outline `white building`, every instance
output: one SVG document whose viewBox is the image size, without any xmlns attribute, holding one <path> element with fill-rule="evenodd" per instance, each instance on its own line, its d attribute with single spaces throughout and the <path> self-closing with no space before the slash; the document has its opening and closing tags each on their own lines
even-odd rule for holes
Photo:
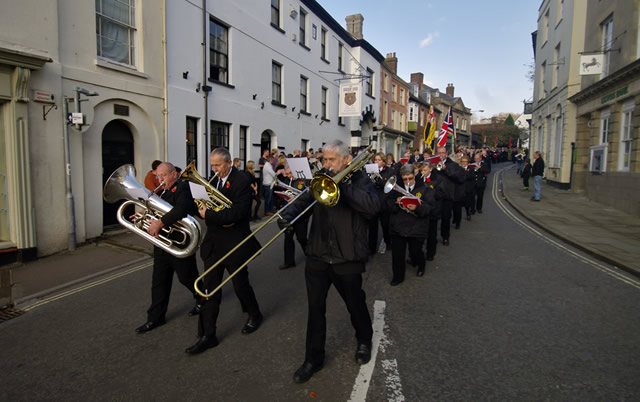
<svg viewBox="0 0 640 402">
<path fill-rule="evenodd" d="M 366 112 L 378 110 L 379 102 L 375 97 L 376 89 L 367 87 L 370 82 L 375 86 L 383 57 L 364 40 L 354 38 L 315 1 L 238 1 L 228 0 L 206 1 L 206 10 L 201 9 L 203 2 L 167 1 L 167 55 L 168 159 L 182 167 L 195 158 L 199 172 L 208 172 L 208 153 L 217 146 L 228 147 L 233 157 L 257 162 L 263 149 L 277 149 L 292 153 L 294 149 L 317 149 L 330 140 L 338 138 L 354 146 L 360 146 L 360 135 L 368 136 L 375 115 Z M 363 86 L 362 110 L 368 124 L 362 125 L 363 117 L 340 119 L 338 115 L 339 80 L 350 75 L 363 76 L 350 82 L 361 82 Z"/>
</svg>

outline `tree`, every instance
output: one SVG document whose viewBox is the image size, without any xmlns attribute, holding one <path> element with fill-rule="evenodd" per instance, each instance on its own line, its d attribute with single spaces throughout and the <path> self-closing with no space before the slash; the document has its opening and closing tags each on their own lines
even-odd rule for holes
<svg viewBox="0 0 640 402">
<path fill-rule="evenodd" d="M 511 114 L 510 113 L 506 119 L 505 118 L 504 124 L 510 126 L 514 126 L 515 124 L 514 120 Z"/>
</svg>

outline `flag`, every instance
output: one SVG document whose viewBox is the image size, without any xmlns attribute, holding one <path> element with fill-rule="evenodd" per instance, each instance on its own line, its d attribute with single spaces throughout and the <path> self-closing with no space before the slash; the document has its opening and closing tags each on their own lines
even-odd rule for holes
<svg viewBox="0 0 640 402">
<path fill-rule="evenodd" d="M 448 112 L 443 122 L 442 128 L 438 137 L 437 146 L 446 146 L 447 140 L 448 135 L 453 135 L 453 123 L 452 108 L 450 107 Z"/>
<path fill-rule="evenodd" d="M 512 137 L 510 137 L 509 140 L 508 148 L 512 148 Z"/>
<path fill-rule="evenodd" d="M 427 145 L 432 154 L 434 151 L 432 146 L 435 136 L 435 131 L 434 110 L 433 105 L 431 105 L 430 108 L 427 123 L 424 132 L 423 136 L 423 140 Z"/>
</svg>

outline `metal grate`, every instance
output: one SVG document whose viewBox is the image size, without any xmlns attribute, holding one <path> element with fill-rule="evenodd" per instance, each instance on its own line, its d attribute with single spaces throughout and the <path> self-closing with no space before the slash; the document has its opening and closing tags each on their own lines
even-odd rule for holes
<svg viewBox="0 0 640 402">
<path fill-rule="evenodd" d="M 11 308 L 0 309 L 0 323 L 11 319 L 19 316 L 25 313 L 25 311 Z"/>
</svg>

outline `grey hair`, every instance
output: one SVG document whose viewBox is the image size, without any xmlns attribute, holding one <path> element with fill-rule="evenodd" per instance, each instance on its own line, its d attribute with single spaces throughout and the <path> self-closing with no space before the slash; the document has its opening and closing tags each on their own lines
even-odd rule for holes
<svg viewBox="0 0 640 402">
<path fill-rule="evenodd" d="M 348 155 L 349 151 L 348 147 L 343 141 L 335 139 L 327 143 L 323 146 L 323 151 L 325 152 L 329 151 L 330 152 L 336 152 L 340 158 L 342 158 Z"/>
<path fill-rule="evenodd" d="M 163 162 L 159 164 L 158 167 L 162 166 L 166 166 L 170 172 L 176 171 L 176 169 L 174 165 L 172 163 L 168 162 Z"/>
<path fill-rule="evenodd" d="M 225 162 L 229 162 L 232 160 L 230 152 L 226 149 L 222 147 L 218 147 L 211 151 L 210 156 L 217 155 L 218 155 L 222 156 Z"/>
<path fill-rule="evenodd" d="M 405 175 L 409 175 L 409 174 L 413 175 L 414 173 L 414 168 L 413 164 L 406 164 L 402 165 L 399 171 L 399 172 L 401 176 Z"/>
</svg>

